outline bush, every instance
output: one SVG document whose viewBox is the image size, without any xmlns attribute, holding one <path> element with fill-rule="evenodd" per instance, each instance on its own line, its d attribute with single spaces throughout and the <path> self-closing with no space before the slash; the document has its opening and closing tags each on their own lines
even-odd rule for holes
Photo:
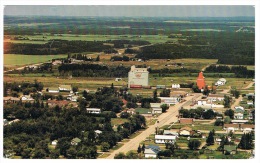
<svg viewBox="0 0 260 163">
<path fill-rule="evenodd" d="M 101 145 L 101 151 L 105 152 L 109 151 L 109 147 L 110 147 L 109 143 L 105 142 L 102 142 Z"/>
</svg>

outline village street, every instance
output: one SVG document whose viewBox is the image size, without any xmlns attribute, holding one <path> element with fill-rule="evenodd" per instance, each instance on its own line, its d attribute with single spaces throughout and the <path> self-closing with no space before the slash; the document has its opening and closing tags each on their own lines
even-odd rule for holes
<svg viewBox="0 0 260 163">
<path fill-rule="evenodd" d="M 178 109 L 180 108 L 188 102 L 193 99 L 197 99 L 201 98 L 202 94 L 200 93 L 196 94 L 193 95 L 195 96 L 189 96 L 184 99 L 187 100 L 183 103 L 179 103 L 174 106 L 171 106 L 167 111 L 167 112 L 159 116 L 158 119 L 159 123 L 155 123 L 155 124 L 150 126 L 140 134 L 134 138 L 130 140 L 131 141 L 125 143 L 122 147 L 117 150 L 113 151 L 106 159 L 113 159 L 115 155 L 119 153 L 119 152 L 123 152 L 125 153 L 131 150 L 137 150 L 138 147 L 140 142 L 144 140 L 150 135 L 154 133 L 155 133 L 155 128 L 158 127 L 156 126 L 161 127 L 165 125 L 168 125 L 173 122 L 177 122 L 178 118 L 177 116 L 178 114 Z"/>
</svg>

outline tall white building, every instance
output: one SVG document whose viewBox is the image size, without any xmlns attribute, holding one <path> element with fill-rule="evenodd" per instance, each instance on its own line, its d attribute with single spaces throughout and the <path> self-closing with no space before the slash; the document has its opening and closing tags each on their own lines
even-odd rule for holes
<svg viewBox="0 0 260 163">
<path fill-rule="evenodd" d="M 133 65 L 132 67 L 131 65 L 131 69 L 128 74 L 128 87 L 130 88 L 131 85 L 137 85 L 148 86 L 149 84 L 149 71 L 148 73 L 147 68 L 137 68 Z"/>
</svg>

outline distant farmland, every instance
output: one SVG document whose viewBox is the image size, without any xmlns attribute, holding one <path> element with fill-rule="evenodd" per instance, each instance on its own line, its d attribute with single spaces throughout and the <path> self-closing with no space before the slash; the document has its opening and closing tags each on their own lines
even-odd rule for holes
<svg viewBox="0 0 260 163">
<path fill-rule="evenodd" d="M 68 56 L 66 55 L 31 55 L 13 54 L 4 54 L 4 66 L 9 67 L 21 66 L 24 65 L 37 63 L 46 62 L 53 59 L 58 58 L 64 58 Z"/>
</svg>

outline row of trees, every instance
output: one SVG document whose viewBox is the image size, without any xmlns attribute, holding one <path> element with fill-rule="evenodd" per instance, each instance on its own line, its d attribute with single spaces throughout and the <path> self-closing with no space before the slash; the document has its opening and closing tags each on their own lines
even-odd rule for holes
<svg viewBox="0 0 260 163">
<path fill-rule="evenodd" d="M 203 108 L 199 107 L 196 109 L 189 109 L 191 110 L 185 109 L 181 109 L 179 110 L 179 114 L 182 115 L 183 118 L 190 118 L 201 119 L 199 118 L 208 119 L 212 119 L 219 115 L 219 114 L 214 112 L 212 109 L 204 110 Z"/>
</svg>

